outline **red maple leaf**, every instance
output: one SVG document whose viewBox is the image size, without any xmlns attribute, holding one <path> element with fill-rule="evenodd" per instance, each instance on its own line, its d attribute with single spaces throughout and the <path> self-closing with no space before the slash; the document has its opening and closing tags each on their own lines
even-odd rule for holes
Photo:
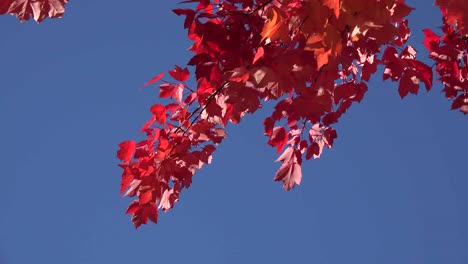
<svg viewBox="0 0 468 264">
<path fill-rule="evenodd" d="M 273 128 L 270 139 L 268 142 L 268 144 L 274 147 L 277 147 L 277 153 L 281 152 L 281 151 L 288 140 L 288 136 L 286 131 L 284 127 L 278 126 L 274 128 Z"/>
<path fill-rule="evenodd" d="M 297 184 L 298 186 L 301 182 L 302 177 L 301 162 L 301 155 L 299 151 L 295 151 L 293 148 L 289 147 L 283 153 L 276 161 L 282 161 L 283 163 L 277 172 L 274 178 L 275 181 L 282 181 L 284 189 L 288 191 L 293 188 Z"/>
<path fill-rule="evenodd" d="M 68 3 L 68 0 L 2 0 L 3 3 L 0 3 L 0 14 L 8 13 L 14 15 L 22 22 L 28 20 L 32 17 L 35 21 L 40 22 L 47 17 L 54 18 L 61 18 L 65 11 L 65 4 Z"/>
<path fill-rule="evenodd" d="M 190 74 L 187 68 L 182 69 L 182 68 L 176 65 L 174 69 L 167 72 L 176 80 L 182 82 L 186 81 L 189 78 Z"/>
<path fill-rule="evenodd" d="M 169 211 L 178 200 L 180 192 L 191 185 L 193 176 L 203 165 L 211 162 L 214 150 L 226 137 L 225 126 L 239 123 L 247 113 L 254 113 L 260 108 L 262 101 L 277 101 L 273 113 L 263 121 L 269 144 L 281 154 L 277 161 L 282 163 L 273 180 L 281 181 L 284 189 L 289 190 L 302 182 L 301 162 L 304 155 L 306 159 L 319 158 L 325 147 L 331 148 L 338 134 L 329 125 L 338 122 L 354 102 L 361 102 L 368 89 L 367 83 L 376 72 L 379 65 L 384 66 L 383 78 L 398 82 L 398 91 L 401 97 L 418 93 L 421 81 L 429 91 L 433 84 L 433 69 L 417 59 L 416 50 L 410 46 L 403 47 L 411 35 L 407 16 L 413 9 L 402 0 L 374 1 L 307 0 L 299 1 L 207 0 L 185 0 L 194 8 L 173 10 L 178 16 L 185 16 L 184 23 L 188 38 L 193 42 L 189 50 L 195 53 L 186 65 L 193 67 L 195 87 L 190 88 L 184 83 L 190 79 L 190 71 L 177 65 L 168 73 L 176 82 L 165 82 L 159 86 L 159 98 L 173 101 L 166 105 L 156 104 L 151 107 L 152 116 L 141 129 L 147 139 L 121 147 L 118 156 L 123 159 L 121 189 L 128 196 L 138 196 L 137 200 L 131 203 L 128 211 L 136 228 L 150 220 L 157 222 L 158 210 Z M 467 55 L 466 23 L 468 2 L 461 0 L 435 0 L 442 8 L 443 19 L 442 36 L 438 36 L 429 29 L 424 30 L 424 43 L 436 65 L 435 70 L 444 86 L 445 97 L 454 99 L 452 107 L 468 114 Z M 162 74 L 150 80 L 145 85 L 161 80 Z"/>
<path fill-rule="evenodd" d="M 119 144 L 120 149 L 118 150 L 117 154 L 117 158 L 125 162 L 126 162 L 130 161 L 136 148 L 136 142 L 132 140 L 133 141 L 125 141 Z"/>
<path fill-rule="evenodd" d="M 164 125 L 165 124 L 167 115 L 166 114 L 166 108 L 164 105 L 158 104 L 154 104 L 151 108 L 150 110 L 153 115 L 154 115 L 155 121 L 156 121 L 160 124 Z"/>
</svg>

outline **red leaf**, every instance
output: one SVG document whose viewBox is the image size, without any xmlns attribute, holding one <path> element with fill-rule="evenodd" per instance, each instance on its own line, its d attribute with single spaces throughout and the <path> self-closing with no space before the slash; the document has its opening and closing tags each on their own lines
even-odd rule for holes
<svg viewBox="0 0 468 264">
<path fill-rule="evenodd" d="M 126 211 L 126 214 L 135 214 L 139 209 L 140 211 L 140 205 L 138 201 L 136 200 L 129 204 L 129 205 Z"/>
<path fill-rule="evenodd" d="M 122 176 L 121 183 L 120 195 L 122 195 L 124 192 L 128 187 L 133 180 L 134 179 L 134 175 L 131 173 L 131 169 L 127 168 L 126 167 Z"/>
<path fill-rule="evenodd" d="M 158 208 L 162 208 L 163 211 L 166 211 L 172 208 L 174 203 L 174 202 L 178 200 L 177 195 L 175 195 L 174 190 L 175 189 L 166 189 L 163 194 Z"/>
<path fill-rule="evenodd" d="M 134 152 L 136 148 L 136 142 L 132 140 L 133 141 L 125 141 L 119 144 L 120 149 L 118 150 L 117 154 L 117 158 L 125 162 L 126 162 L 130 161 Z"/>
<path fill-rule="evenodd" d="M 65 5 L 69 0 L 5 0 L 1 0 L 3 3 L 0 4 L 0 14 L 7 13 L 15 15 L 22 22 L 27 20 L 32 17 L 35 21 L 40 22 L 47 17 L 54 18 L 61 18 L 65 11 Z"/>
<path fill-rule="evenodd" d="M 284 161 L 283 162 L 290 160 L 292 157 L 294 150 L 292 147 L 289 147 L 280 155 L 281 156 L 277 158 L 276 162 Z"/>
<path fill-rule="evenodd" d="M 462 94 L 456 98 L 453 102 L 452 106 L 451 107 L 452 110 L 457 109 L 461 109 L 459 110 L 465 114 L 468 114 L 468 94 Z"/>
<path fill-rule="evenodd" d="M 164 74 L 162 73 L 159 74 L 159 75 L 153 78 L 144 84 L 141 88 L 143 88 L 152 84 L 160 80 L 160 78 L 161 80 Z"/>
<path fill-rule="evenodd" d="M 337 137 L 337 135 L 336 130 L 330 127 L 327 127 L 324 132 L 324 134 L 323 139 L 325 144 L 330 148 L 333 146 L 334 141 Z"/>
<path fill-rule="evenodd" d="M 148 203 L 150 204 L 146 204 L 144 208 L 147 212 L 146 214 L 147 214 L 149 218 L 152 222 L 157 223 L 158 217 L 158 211 L 156 205 L 153 203 Z"/>
<path fill-rule="evenodd" d="M 143 126 L 140 131 L 140 132 L 144 132 L 145 131 L 153 125 L 156 120 L 157 119 L 153 116 L 152 115 L 151 119 L 148 120 Z"/>
<path fill-rule="evenodd" d="M 165 98 L 170 97 L 174 99 L 178 102 L 181 102 L 182 100 L 183 90 L 184 86 L 180 84 L 177 85 L 167 83 L 159 85 L 160 91 L 160 95 L 159 93 L 160 98 Z"/>
<path fill-rule="evenodd" d="M 156 207 L 154 203 L 149 203 L 140 207 L 140 209 L 135 212 L 132 218 L 132 222 L 134 223 L 135 229 L 139 227 L 143 224 L 147 224 L 148 220 L 149 219 L 155 223 L 157 223 L 158 216 L 158 212 Z"/>
<path fill-rule="evenodd" d="M 186 104 L 190 105 L 194 102 L 197 97 L 197 93 L 193 92 L 195 93 L 191 93 L 189 96 L 188 95 L 184 101 Z"/>
<path fill-rule="evenodd" d="M 340 10 L 340 0 L 324 0 L 323 3 L 323 5 L 329 8 L 334 11 L 334 14 L 336 18 L 339 18 Z"/>
<path fill-rule="evenodd" d="M 189 28 L 190 28 L 193 22 L 195 15 L 195 11 L 191 9 L 173 9 L 172 11 L 179 16 L 181 15 L 185 15 L 186 17 L 184 23 L 184 28 L 188 29 Z"/>
<path fill-rule="evenodd" d="M 314 159 L 319 158 L 322 152 L 323 148 L 323 144 L 319 145 L 317 142 L 313 142 L 307 149 L 306 156 L 306 160 L 308 160 L 314 157 Z"/>
<path fill-rule="evenodd" d="M 284 127 L 276 126 L 278 127 L 273 128 L 273 130 L 270 138 L 268 142 L 268 144 L 274 147 L 277 147 L 277 153 L 281 152 L 281 151 L 288 140 L 288 136 L 286 131 Z"/>
<path fill-rule="evenodd" d="M 302 177 L 302 172 L 300 162 L 301 164 L 300 157 L 300 151 L 295 151 L 290 147 L 285 151 L 277 161 L 283 161 L 283 163 L 275 175 L 274 181 L 282 181 L 284 189 L 288 191 L 293 188 L 296 184 L 299 185 L 301 181 Z"/>
<path fill-rule="evenodd" d="M 140 205 L 144 205 L 145 204 L 151 202 L 152 198 L 152 192 L 153 191 L 150 190 L 140 193 L 139 197 L 139 201 Z"/>
<path fill-rule="evenodd" d="M 431 29 L 424 29 L 423 32 L 425 36 L 423 42 L 425 46 L 429 51 L 430 52 L 434 51 L 435 48 L 439 46 L 440 41 L 440 37 L 434 33 Z"/>
<path fill-rule="evenodd" d="M 152 112 L 155 118 L 158 123 L 164 125 L 166 121 L 166 109 L 164 105 L 159 104 L 155 104 L 150 108 L 151 114 Z"/>
<path fill-rule="evenodd" d="M 405 72 L 402 77 L 400 81 L 398 91 L 401 97 L 402 98 L 403 98 L 409 94 L 407 93 L 417 94 L 419 89 L 419 80 L 415 75 L 413 70 L 410 74 L 410 72 Z"/>
<path fill-rule="evenodd" d="M 174 69 L 167 72 L 176 80 L 182 82 L 186 81 L 189 78 L 190 74 L 187 68 L 185 68 L 183 69 L 176 65 Z"/>
<path fill-rule="evenodd" d="M 130 183 L 130 187 L 127 191 L 124 196 L 128 196 L 132 197 L 135 196 L 140 186 L 141 182 L 141 180 L 135 179 Z"/>
<path fill-rule="evenodd" d="M 407 62 L 412 66 L 415 68 L 416 75 L 420 80 L 424 82 L 427 91 L 431 90 L 432 85 L 433 73 L 431 68 L 427 65 L 417 60 L 404 60 Z"/>
<path fill-rule="evenodd" d="M 262 47 L 260 47 L 258 48 L 253 60 L 252 64 L 253 64 L 264 55 L 264 48 Z"/>
<path fill-rule="evenodd" d="M 263 124 L 264 122 L 265 135 L 270 136 L 272 135 L 273 129 L 275 122 L 273 118 L 271 117 L 269 117 L 265 119 L 264 120 Z"/>
</svg>

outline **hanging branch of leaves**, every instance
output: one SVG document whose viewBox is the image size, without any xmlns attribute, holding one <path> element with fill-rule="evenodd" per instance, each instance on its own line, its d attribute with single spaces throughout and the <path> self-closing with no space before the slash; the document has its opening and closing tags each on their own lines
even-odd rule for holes
<svg viewBox="0 0 468 264">
<path fill-rule="evenodd" d="M 452 100 L 451 108 L 468 114 L 468 15 L 468 2 L 463 0 L 435 0 L 443 15 L 441 34 L 425 28 L 423 42 L 435 64 L 434 69 L 417 59 L 417 50 L 406 44 L 411 34 L 407 17 L 414 10 L 402 0 L 368 1 L 340 0 L 188 0 L 182 3 L 187 7 L 172 10 L 176 15 L 184 17 L 183 25 L 192 44 L 189 50 L 194 53 L 184 68 L 177 66 L 168 72 L 174 82 L 163 81 L 161 73 L 144 85 L 159 85 L 159 97 L 170 99 L 168 104 L 155 104 L 150 108 L 151 116 L 140 130 L 147 137 L 140 141 L 129 140 L 121 143 L 117 156 L 122 162 L 118 165 L 123 169 L 120 193 L 134 198 L 127 210 L 136 228 L 150 221 L 157 222 L 159 211 L 169 211 L 179 199 L 182 190 L 190 187 L 194 175 L 203 165 L 211 162 L 213 153 L 226 137 L 225 127 L 230 123 L 238 124 L 246 114 L 256 113 L 264 101 L 274 101 L 276 105 L 272 113 L 263 120 L 267 144 L 275 148 L 281 165 L 274 177 L 274 181 L 281 181 L 285 190 L 290 190 L 302 182 L 302 161 L 321 157 L 324 148 L 331 148 L 338 134 L 333 127 L 355 102 L 360 102 L 365 96 L 370 78 L 376 74 L 379 65 L 384 67 L 383 79 L 398 83 L 397 90 L 401 98 L 418 93 L 421 83 L 428 91 L 432 88 L 434 72 L 442 84 L 445 97 Z M 32 18 L 39 22 L 47 17 L 60 17 L 68 0 L 7 0 L 0 3 L 0 14 L 14 14 L 22 21 Z M 197 87 L 190 90 L 185 83 L 191 76 Z"/>
</svg>

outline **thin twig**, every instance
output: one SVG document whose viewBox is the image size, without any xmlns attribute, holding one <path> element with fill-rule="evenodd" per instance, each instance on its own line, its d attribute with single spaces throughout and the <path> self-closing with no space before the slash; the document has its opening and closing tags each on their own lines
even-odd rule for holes
<svg viewBox="0 0 468 264">
<path fill-rule="evenodd" d="M 198 111 L 198 114 L 190 123 L 184 130 L 182 136 L 184 136 L 188 131 L 195 123 L 195 122 L 200 116 L 207 107 L 218 93 L 226 86 L 228 82 L 226 81 L 221 85 L 213 92 L 208 96 L 206 101 L 207 101 L 205 105 L 200 105 L 191 113 L 187 119 L 190 120 L 191 116 L 192 118 Z M 179 143 L 175 143 L 172 147 L 170 151 L 166 157 L 170 156 L 175 148 L 178 144 Z M 172 134 L 178 133 L 179 131 L 183 129 L 181 124 L 176 128 Z"/>
</svg>

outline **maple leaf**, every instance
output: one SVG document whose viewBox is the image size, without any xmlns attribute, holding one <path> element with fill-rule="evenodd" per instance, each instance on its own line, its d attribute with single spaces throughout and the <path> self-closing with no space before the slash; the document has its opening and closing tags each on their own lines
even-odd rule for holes
<svg viewBox="0 0 468 264">
<path fill-rule="evenodd" d="M 181 15 L 185 15 L 186 17 L 184 23 L 184 28 L 189 29 L 191 26 L 195 17 L 195 11 L 191 9 L 173 9 L 172 11 L 179 16 Z"/>
<path fill-rule="evenodd" d="M 333 10 L 334 14 L 336 18 L 339 18 L 340 10 L 340 1 L 342 0 L 323 0 L 323 5 Z"/>
<path fill-rule="evenodd" d="M 440 37 L 434 33 L 431 29 L 424 29 L 423 32 L 425 37 L 423 42 L 425 46 L 430 52 L 434 51 L 435 48 L 439 46 L 440 41 Z"/>
<path fill-rule="evenodd" d="M 434 4 L 440 6 L 444 10 L 444 14 L 443 14 L 446 19 L 446 24 L 453 24 L 466 35 L 468 34 L 468 5 L 467 1 L 463 0 L 436 0 Z"/>
<path fill-rule="evenodd" d="M 161 124 L 164 125 L 166 121 L 166 108 L 164 105 L 158 104 L 154 104 L 151 108 L 150 110 L 153 114 L 155 118 L 155 122 L 156 121 Z"/>
<path fill-rule="evenodd" d="M 121 146 L 117 156 L 124 161 L 119 165 L 123 170 L 120 191 L 127 196 L 139 196 L 127 209 L 136 228 L 158 218 L 158 210 L 169 211 L 179 198 L 179 193 L 191 185 L 193 176 L 203 165 L 211 162 L 216 146 L 226 138 L 225 128 L 229 123 L 238 124 L 247 113 L 255 113 L 261 106 L 261 100 L 275 100 L 277 103 L 271 116 L 264 119 L 265 134 L 268 138 L 268 144 L 276 148 L 277 153 L 282 153 L 277 161 L 282 163 L 274 177 L 274 181 L 281 181 L 285 190 L 290 190 L 302 181 L 302 157 L 308 160 L 319 158 L 325 147 L 332 148 L 338 134 L 330 125 L 339 121 L 355 101 L 360 103 L 368 89 L 366 84 L 377 71 L 377 65 L 384 65 L 383 79 L 398 82 L 398 91 L 401 97 L 418 93 L 420 82 L 424 83 L 427 91 L 431 89 L 434 69 L 416 59 L 416 50 L 412 47 L 401 48 L 409 39 L 411 32 L 406 18 L 413 9 L 402 0 L 305 0 L 301 1 L 243 0 L 186 0 L 185 3 L 195 3 L 193 9 L 173 9 L 174 14 L 185 16 L 184 27 L 193 43 L 189 50 L 195 53 L 186 65 L 193 66 L 196 86 L 184 95 L 183 90 L 189 88 L 184 84 L 190 77 L 189 69 L 176 66 L 168 73 L 177 83 L 165 82 L 159 86 L 159 98 L 166 98 L 173 101 L 166 105 L 156 104 L 151 107 L 152 116 L 141 128 L 147 138 L 137 143 L 131 141 Z M 444 86 L 445 97 L 454 100 L 451 107 L 468 114 L 468 103 L 466 75 L 466 16 L 467 0 L 437 0 L 443 15 L 442 36 L 438 36 L 429 29 L 424 30 L 424 43 L 436 65 L 435 70 Z M 150 85 L 163 78 L 161 73 L 143 86 Z M 0 9 L 6 12 L 4 1 Z"/>
<path fill-rule="evenodd" d="M 17 0 L 4 0 L 0 2 L 0 14 L 4 14 L 8 12 L 8 10 L 12 4 L 12 3 L 16 1 Z"/>
<path fill-rule="evenodd" d="M 119 144 L 120 149 L 118 150 L 117 154 L 117 158 L 125 162 L 126 162 L 130 161 L 136 148 L 136 142 L 132 140 L 133 141 L 125 141 Z"/>
<path fill-rule="evenodd" d="M 162 80 L 163 74 L 164 73 L 160 73 L 160 74 L 156 76 L 144 84 L 141 88 L 143 88 L 152 84 L 160 80 L 161 78 Z"/>
<path fill-rule="evenodd" d="M 133 172 L 132 171 L 129 167 L 125 167 L 122 175 L 121 184 L 120 194 L 121 196 L 124 192 L 130 185 L 134 178 Z"/>
<path fill-rule="evenodd" d="M 273 128 L 268 144 L 274 147 L 277 147 L 277 153 L 281 152 L 281 151 L 286 143 L 287 143 L 288 139 L 287 133 L 284 127 L 278 126 L 274 128 Z"/>
<path fill-rule="evenodd" d="M 463 94 L 459 96 L 453 101 L 453 103 L 451 107 L 452 110 L 457 109 L 461 109 L 459 110 L 465 114 L 465 115 L 468 114 L 468 94 Z"/>
<path fill-rule="evenodd" d="M 54 18 L 61 18 L 65 11 L 65 4 L 68 3 L 68 0 L 5 0 L 1 0 L 5 2 L 0 4 L 0 14 L 8 13 L 14 15 L 22 22 L 28 20 L 32 17 L 36 22 L 40 22 L 47 17 Z"/>
<path fill-rule="evenodd" d="M 253 64 L 264 55 L 264 49 L 263 47 L 259 47 L 257 50 L 257 51 L 252 62 Z"/>
<path fill-rule="evenodd" d="M 165 190 L 162 196 L 158 209 L 161 208 L 165 211 L 166 211 L 172 208 L 175 201 L 176 202 L 178 199 L 174 192 L 174 188 Z"/>
<path fill-rule="evenodd" d="M 274 181 L 282 181 L 284 189 L 287 191 L 291 190 L 295 185 L 299 185 L 302 179 L 301 158 L 300 152 L 294 150 L 293 148 L 289 147 L 283 153 L 276 161 L 278 162 L 282 161 L 283 163 L 277 172 L 274 177 Z"/>
<path fill-rule="evenodd" d="M 182 98 L 184 86 L 180 84 L 175 85 L 175 84 L 166 83 L 164 84 L 159 85 L 160 91 L 159 95 L 161 99 L 162 98 L 166 98 L 169 97 L 174 99 L 178 102 L 182 102 Z"/>
<path fill-rule="evenodd" d="M 189 72 L 187 68 L 182 69 L 182 68 L 176 65 L 174 69 L 175 70 L 172 70 L 168 71 L 171 76 L 176 80 L 181 82 L 185 82 L 189 77 L 190 76 Z"/>
<path fill-rule="evenodd" d="M 268 39 L 272 42 L 278 39 L 285 41 L 289 39 L 288 32 L 289 32 L 288 27 L 285 21 L 284 15 L 282 10 L 275 6 L 270 6 L 266 12 L 267 20 L 265 24 L 261 33 L 262 41 Z"/>
</svg>

